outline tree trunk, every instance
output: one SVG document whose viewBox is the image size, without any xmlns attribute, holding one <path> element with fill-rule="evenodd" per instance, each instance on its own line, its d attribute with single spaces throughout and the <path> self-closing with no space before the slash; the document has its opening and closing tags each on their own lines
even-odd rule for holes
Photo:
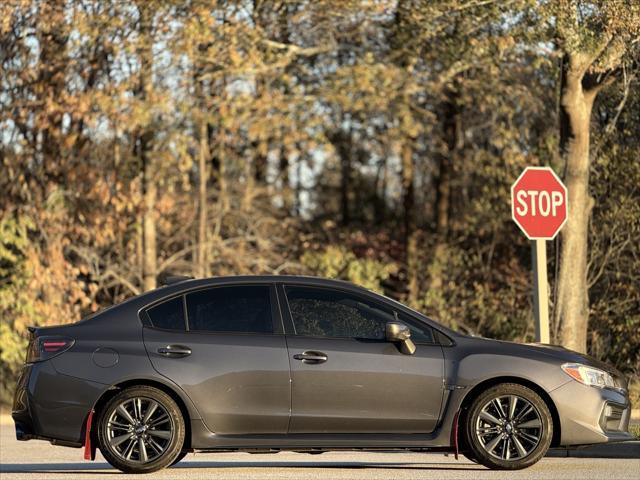
<svg viewBox="0 0 640 480">
<path fill-rule="evenodd" d="M 290 215 L 292 206 L 290 178 L 289 173 L 289 164 L 288 153 L 282 145 L 280 151 L 279 170 L 279 174 L 281 187 L 280 188 L 282 199 L 282 206 L 284 211 Z"/>
<path fill-rule="evenodd" d="M 226 214 L 230 208 L 230 203 L 227 179 L 227 168 L 226 132 L 220 123 L 214 134 L 218 136 L 214 139 L 212 139 L 210 145 L 217 145 L 211 162 L 212 178 L 212 183 L 217 187 L 218 195 L 217 203 L 221 215 Z"/>
<path fill-rule="evenodd" d="M 302 163 L 303 159 L 299 154 L 296 160 L 296 176 L 294 198 L 294 205 L 293 209 L 294 211 L 294 215 L 300 217 L 302 213 L 302 196 Z"/>
<path fill-rule="evenodd" d="M 231 207 L 231 203 L 229 195 L 229 191 L 227 177 L 227 166 L 228 158 L 226 154 L 226 148 L 224 145 L 221 149 L 221 154 L 219 158 L 219 176 L 218 180 L 220 201 L 219 200 L 223 214 L 225 214 L 229 211 Z"/>
<path fill-rule="evenodd" d="M 340 203 L 341 207 L 341 220 L 343 226 L 348 226 L 351 220 L 349 201 L 349 193 L 351 186 L 351 159 L 348 153 L 341 156 L 340 160 L 341 170 Z"/>
<path fill-rule="evenodd" d="M 578 65 L 578 59 L 574 57 L 565 62 L 566 67 L 563 71 L 562 83 L 561 118 L 561 147 L 566 159 L 565 176 L 564 180 L 568 190 L 568 220 L 561 233 L 561 258 L 554 318 L 560 328 L 561 342 L 565 347 L 582 352 L 586 352 L 586 344 L 589 306 L 587 276 L 588 232 L 589 219 L 594 202 L 589 193 L 589 173 L 590 119 L 593 103 L 598 89 L 585 90 L 583 86 L 584 72 Z"/>
<path fill-rule="evenodd" d="M 256 183 L 254 174 L 255 168 L 254 170 L 255 164 L 249 159 L 243 159 L 244 165 L 243 167 L 244 171 L 245 187 L 243 193 L 241 204 L 241 208 L 243 212 L 247 212 L 251 210 L 253 199 L 256 193 L 255 191 Z"/>
<path fill-rule="evenodd" d="M 199 158 L 198 156 L 199 174 L 198 205 L 198 210 L 199 216 L 198 220 L 197 255 L 196 276 L 200 278 L 205 277 L 207 273 L 207 184 L 208 174 L 207 167 L 209 154 L 208 133 L 207 121 L 203 118 L 200 123 L 199 136 L 200 134 Z"/>
<path fill-rule="evenodd" d="M 146 145 L 147 141 L 141 141 L 141 151 L 143 166 L 143 254 L 143 287 L 144 291 L 156 289 L 157 264 L 157 258 L 155 212 L 155 207 L 157 199 L 157 188 L 155 182 L 153 167 L 149 158 Z"/>
<path fill-rule="evenodd" d="M 256 182 L 259 185 L 264 185 L 267 180 L 267 173 L 268 161 L 266 153 L 258 152 L 256 153 L 255 162 L 254 177 Z M 260 149 L 259 144 L 256 148 Z"/>
<path fill-rule="evenodd" d="M 144 125 L 138 139 L 138 151 L 142 165 L 143 199 L 143 285 L 144 292 L 156 288 L 157 264 L 156 213 L 155 209 L 157 200 L 156 171 L 157 167 L 151 154 L 153 131 Z M 140 35 L 138 51 L 140 66 L 138 94 L 144 101 L 148 100 L 152 85 L 152 71 L 153 57 L 151 45 L 152 41 L 151 28 L 152 13 L 146 5 L 139 4 L 138 9 L 140 17 Z"/>
<path fill-rule="evenodd" d="M 415 196 L 414 187 L 414 174 L 413 151 L 408 138 L 403 145 L 401 154 L 402 166 L 403 208 L 403 218 L 405 238 L 405 261 L 407 272 L 407 291 L 408 295 L 407 300 L 410 305 L 415 306 L 418 300 L 419 292 L 418 269 L 418 233 L 416 227 Z"/>
<path fill-rule="evenodd" d="M 67 46 L 68 38 L 64 26 L 64 7 L 55 1 L 42 2 L 38 15 L 48 20 L 39 23 L 37 34 L 40 49 L 38 61 L 38 76 L 33 86 L 35 93 L 42 101 L 41 121 L 34 122 L 34 126 L 38 131 L 34 135 L 36 149 L 40 152 L 43 169 L 47 178 L 60 182 L 64 180 L 60 176 L 60 166 L 63 156 L 63 133 L 62 128 L 63 120 L 60 108 L 45 108 L 50 103 L 54 105 L 64 101 L 66 85 L 65 81 L 66 67 L 69 63 L 67 56 Z"/>
<path fill-rule="evenodd" d="M 387 159 L 385 157 L 380 160 L 376 173 L 374 188 L 372 193 L 374 210 L 373 215 L 376 224 L 381 225 L 386 221 L 386 201 L 387 179 Z"/>
<path fill-rule="evenodd" d="M 439 155 L 439 170 L 436 188 L 435 225 L 435 244 L 429 269 L 430 279 L 429 289 L 435 293 L 439 292 L 442 288 L 443 282 L 443 268 L 445 261 L 449 228 L 450 202 L 451 196 L 451 181 L 453 166 L 453 160 L 457 152 L 462 146 L 463 139 L 461 129 L 461 117 L 452 94 L 444 106 L 444 134 L 447 150 L 444 154 Z"/>
<path fill-rule="evenodd" d="M 351 189 L 352 163 L 352 140 L 350 131 L 338 130 L 330 134 L 329 138 L 333 146 L 338 157 L 340 168 L 340 206 L 341 222 L 343 226 L 348 226 L 351 222 L 349 193 Z"/>
</svg>

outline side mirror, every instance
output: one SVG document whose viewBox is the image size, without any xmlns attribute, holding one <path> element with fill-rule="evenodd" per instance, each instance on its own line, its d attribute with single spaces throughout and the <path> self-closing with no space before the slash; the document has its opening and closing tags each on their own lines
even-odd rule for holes
<svg viewBox="0 0 640 480">
<path fill-rule="evenodd" d="M 409 327 L 403 323 L 399 322 L 388 322 L 386 325 L 386 340 L 390 342 L 399 344 L 401 352 L 408 355 L 412 355 L 416 352 L 416 347 L 414 343 L 410 338 L 411 334 Z"/>
</svg>

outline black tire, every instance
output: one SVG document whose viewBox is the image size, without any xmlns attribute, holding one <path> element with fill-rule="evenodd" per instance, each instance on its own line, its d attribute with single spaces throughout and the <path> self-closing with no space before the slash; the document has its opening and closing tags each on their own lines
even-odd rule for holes
<svg viewBox="0 0 640 480">
<path fill-rule="evenodd" d="M 187 451 L 181 451 L 179 455 L 176 458 L 171 464 L 170 466 L 174 466 L 175 465 L 185 458 L 186 456 L 189 452 Z"/>
<path fill-rule="evenodd" d="M 538 462 L 547 452 L 553 436 L 553 421 L 548 407 L 542 398 L 533 390 L 519 384 L 505 383 L 490 388 L 474 399 L 464 415 L 460 430 L 466 451 L 465 455 L 471 460 L 492 469 L 515 470 L 526 468 Z M 513 400 L 514 407 L 510 408 Z"/>
<path fill-rule="evenodd" d="M 151 473 L 162 469 L 172 464 L 182 453 L 185 434 L 185 423 L 180 409 L 174 400 L 166 393 L 156 388 L 148 386 L 134 386 L 121 391 L 108 402 L 99 414 L 97 433 L 98 446 L 105 459 L 115 468 L 125 473 Z M 151 410 L 151 416 L 147 415 Z"/>
</svg>

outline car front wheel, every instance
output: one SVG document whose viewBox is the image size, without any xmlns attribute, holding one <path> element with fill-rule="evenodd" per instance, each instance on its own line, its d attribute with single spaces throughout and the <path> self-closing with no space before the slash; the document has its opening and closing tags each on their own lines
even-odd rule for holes
<svg viewBox="0 0 640 480">
<path fill-rule="evenodd" d="M 184 441 L 185 431 L 184 419 L 178 406 L 171 397 L 159 389 L 147 386 L 136 386 L 124 390 L 112 398 L 102 410 L 98 424 L 98 445 L 105 459 L 114 467 L 126 473 L 150 473 L 164 468 L 172 464 L 181 453 Z"/>
<path fill-rule="evenodd" d="M 544 401 L 535 391 L 522 385 L 506 383 L 497 385 L 487 390 L 474 399 L 466 412 L 462 430 L 465 445 L 472 459 L 490 468 L 514 470 L 529 467 L 541 459 L 549 448 L 553 434 L 553 423 L 549 409 Z"/>
</svg>

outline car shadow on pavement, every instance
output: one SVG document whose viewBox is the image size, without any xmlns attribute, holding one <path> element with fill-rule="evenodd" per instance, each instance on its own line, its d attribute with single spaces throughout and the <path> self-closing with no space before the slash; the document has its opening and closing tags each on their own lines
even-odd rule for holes
<svg viewBox="0 0 640 480">
<path fill-rule="evenodd" d="M 4 464 L 0 465 L 0 473 L 64 473 L 83 473 L 100 474 L 121 473 L 112 467 L 107 462 L 90 464 L 85 462 L 77 462 L 75 463 L 26 463 Z"/>
<path fill-rule="evenodd" d="M 575 458 L 592 458 L 615 459 L 640 459 L 640 441 L 628 441 L 629 442 L 603 444 L 591 446 L 570 448 L 562 448 L 552 449 L 547 452 L 547 457 L 566 458 L 570 457 Z"/>
<path fill-rule="evenodd" d="M 484 467 L 465 461 L 455 464 L 444 462 L 406 463 L 388 462 L 390 463 L 370 462 L 277 462 L 260 461 L 238 462 L 210 461 L 184 461 L 179 464 L 169 468 L 174 469 L 215 469 L 266 468 L 321 469 L 381 469 L 392 470 L 396 469 L 415 470 L 484 470 Z M 79 474 L 120 474 L 120 472 L 104 462 L 90 464 L 82 462 L 75 463 L 34 463 L 4 464 L 0 465 L 0 473 L 21 473 L 30 474 L 34 473 L 51 474 L 59 473 L 66 474 L 72 473 Z"/>
</svg>

